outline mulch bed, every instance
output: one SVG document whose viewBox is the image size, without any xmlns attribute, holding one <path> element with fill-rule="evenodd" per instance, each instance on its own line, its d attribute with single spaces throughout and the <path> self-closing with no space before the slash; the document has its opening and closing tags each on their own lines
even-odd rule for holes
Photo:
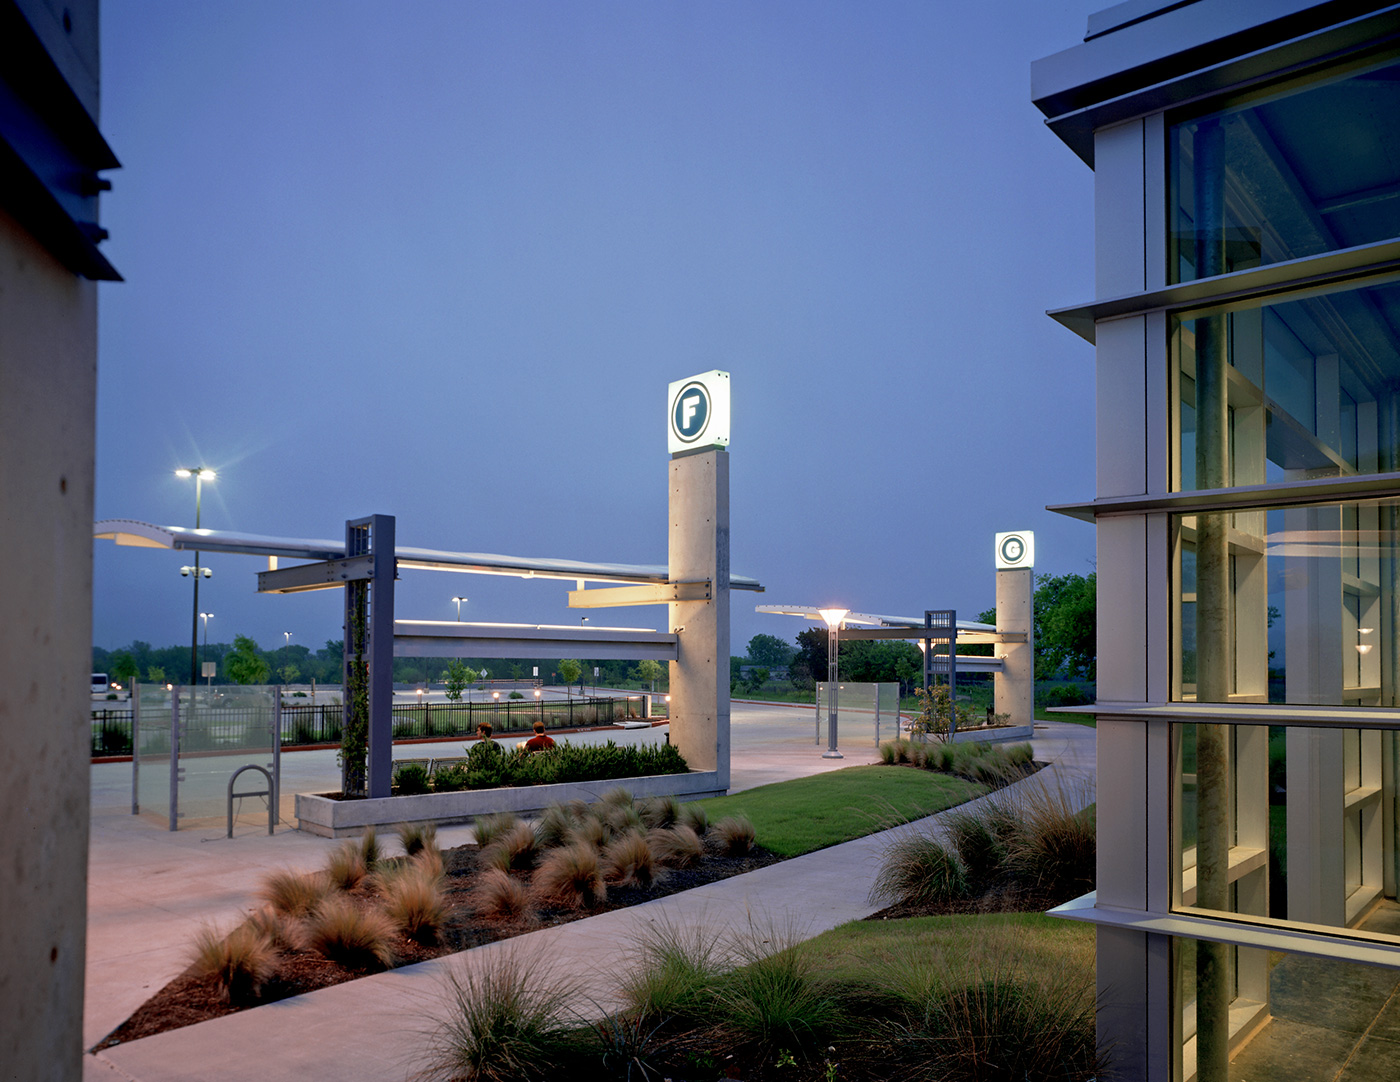
<svg viewBox="0 0 1400 1082">
<path fill-rule="evenodd" d="M 436 946 L 425 946 L 403 935 L 392 944 L 399 965 L 414 964 L 528 932 L 635 905 L 768 866 L 784 858 L 759 846 L 740 857 L 707 854 L 700 866 L 689 869 L 666 869 L 649 888 L 610 886 L 604 903 L 590 910 L 540 909 L 536 920 L 508 922 L 476 918 L 467 899 L 479 866 L 476 846 L 463 846 L 443 851 L 446 897 L 453 913 Z M 284 953 L 277 976 L 263 988 L 258 1000 L 231 1005 L 215 978 L 183 973 L 151 997 L 114 1031 L 93 1047 L 95 1051 L 366 976 L 377 970 L 348 968 L 317 953 L 297 950 Z M 363 887 L 355 891 L 365 897 Z"/>
</svg>

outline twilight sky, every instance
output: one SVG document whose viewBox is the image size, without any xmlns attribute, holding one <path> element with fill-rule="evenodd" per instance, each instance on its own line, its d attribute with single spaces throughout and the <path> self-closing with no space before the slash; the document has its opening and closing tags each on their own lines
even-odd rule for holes
<svg viewBox="0 0 1400 1082">
<path fill-rule="evenodd" d="M 732 566 L 769 589 L 733 595 L 733 652 L 759 631 L 791 639 L 804 623 L 752 612 L 754 603 L 837 604 L 865 612 L 908 614 L 948 607 L 969 618 L 994 603 L 993 533 L 1034 529 L 1038 572 L 1091 572 L 1094 531 L 1043 506 L 1093 497 L 1093 349 L 1043 315 L 1045 309 L 1092 299 L 1092 173 L 1044 127 L 1029 99 L 1030 61 L 1077 44 L 1099 0 L 631 2 L 443 2 L 103 0 L 103 130 L 123 165 L 103 201 L 104 251 L 127 281 L 101 286 L 96 516 L 193 526 L 194 483 L 173 477 L 178 465 L 210 465 L 220 477 L 204 489 L 203 526 L 292 537 L 342 537 L 346 518 L 393 513 L 402 545 L 613 562 L 666 562 L 666 390 L 668 382 L 716 367 L 732 373 Z M 187 554 L 117 546 L 95 542 L 94 643 L 188 642 L 192 607 Z M 342 638 L 340 592 L 257 596 L 255 557 L 209 556 L 199 607 L 212 613 L 210 642 L 248 633 L 266 648 Z M 397 590 L 399 618 L 454 619 L 453 594 L 469 596 L 463 619 L 577 624 L 564 584 L 405 570 Z M 595 611 L 590 622 L 661 627 L 665 608 Z"/>
</svg>

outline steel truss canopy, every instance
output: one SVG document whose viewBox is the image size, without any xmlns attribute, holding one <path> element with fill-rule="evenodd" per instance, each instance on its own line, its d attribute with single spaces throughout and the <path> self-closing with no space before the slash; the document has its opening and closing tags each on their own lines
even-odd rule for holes
<svg viewBox="0 0 1400 1082">
<path fill-rule="evenodd" d="M 643 586 L 668 584 L 668 568 L 663 565 L 634 565 L 586 562 L 562 559 L 444 551 L 396 545 L 395 552 L 398 568 L 446 571 L 582 582 L 600 582 Z M 284 538 L 217 530 L 155 525 L 135 520 L 109 519 L 94 524 L 94 539 L 110 539 L 120 545 L 288 558 L 315 561 L 341 561 L 347 556 L 344 541 Z M 762 592 L 762 585 L 751 577 L 730 575 L 730 588 Z"/>
<path fill-rule="evenodd" d="M 871 625 L 867 627 L 843 628 L 841 636 L 849 640 L 866 639 L 901 639 L 908 640 L 929 638 L 947 640 L 947 628 L 925 628 L 925 618 L 881 615 L 848 612 L 843 619 L 844 624 Z M 973 621 L 957 620 L 957 642 L 967 644 L 1025 642 L 1025 633 L 998 633 L 994 625 Z M 755 607 L 756 612 L 809 618 L 815 622 L 823 622 L 820 608 L 812 606 L 788 605 L 760 605 Z"/>
</svg>

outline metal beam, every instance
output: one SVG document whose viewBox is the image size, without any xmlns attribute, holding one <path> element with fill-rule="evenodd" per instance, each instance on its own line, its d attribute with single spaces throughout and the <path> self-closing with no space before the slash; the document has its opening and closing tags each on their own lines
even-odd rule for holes
<svg viewBox="0 0 1400 1082">
<path fill-rule="evenodd" d="M 633 586 L 599 589 L 581 589 L 570 591 L 568 595 L 568 606 L 574 608 L 590 608 L 623 607 L 652 604 L 664 604 L 681 601 L 710 601 L 712 596 L 712 582 L 706 580 L 693 582 L 679 582 L 654 585 Z"/>
<path fill-rule="evenodd" d="M 915 641 L 929 639 L 945 643 L 949 637 L 948 629 L 930 629 L 910 627 L 891 627 L 861 628 L 843 627 L 840 637 L 844 640 L 904 640 Z M 970 632 L 959 630 L 957 637 L 959 644 L 1022 643 L 1026 641 L 1025 633 Z"/>
<path fill-rule="evenodd" d="M 579 658 L 591 660 L 640 660 L 675 661 L 678 656 L 678 634 L 643 629 L 536 625 L 490 624 L 403 620 L 395 622 L 394 651 L 396 656 L 420 657 L 559 658 Z"/>
<path fill-rule="evenodd" d="M 347 582 L 366 580 L 373 576 L 375 555 L 365 555 L 293 566 L 258 573 L 258 593 L 293 593 L 344 587 Z"/>
</svg>

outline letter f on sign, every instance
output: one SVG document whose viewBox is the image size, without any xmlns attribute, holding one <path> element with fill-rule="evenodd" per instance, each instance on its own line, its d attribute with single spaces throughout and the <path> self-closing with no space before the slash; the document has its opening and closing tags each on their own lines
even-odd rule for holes
<svg viewBox="0 0 1400 1082">
<path fill-rule="evenodd" d="M 692 421 L 701 406 L 701 396 L 697 393 L 693 393 L 686 396 L 682 404 L 683 414 L 682 428 L 688 432 L 691 427 Z"/>
</svg>

